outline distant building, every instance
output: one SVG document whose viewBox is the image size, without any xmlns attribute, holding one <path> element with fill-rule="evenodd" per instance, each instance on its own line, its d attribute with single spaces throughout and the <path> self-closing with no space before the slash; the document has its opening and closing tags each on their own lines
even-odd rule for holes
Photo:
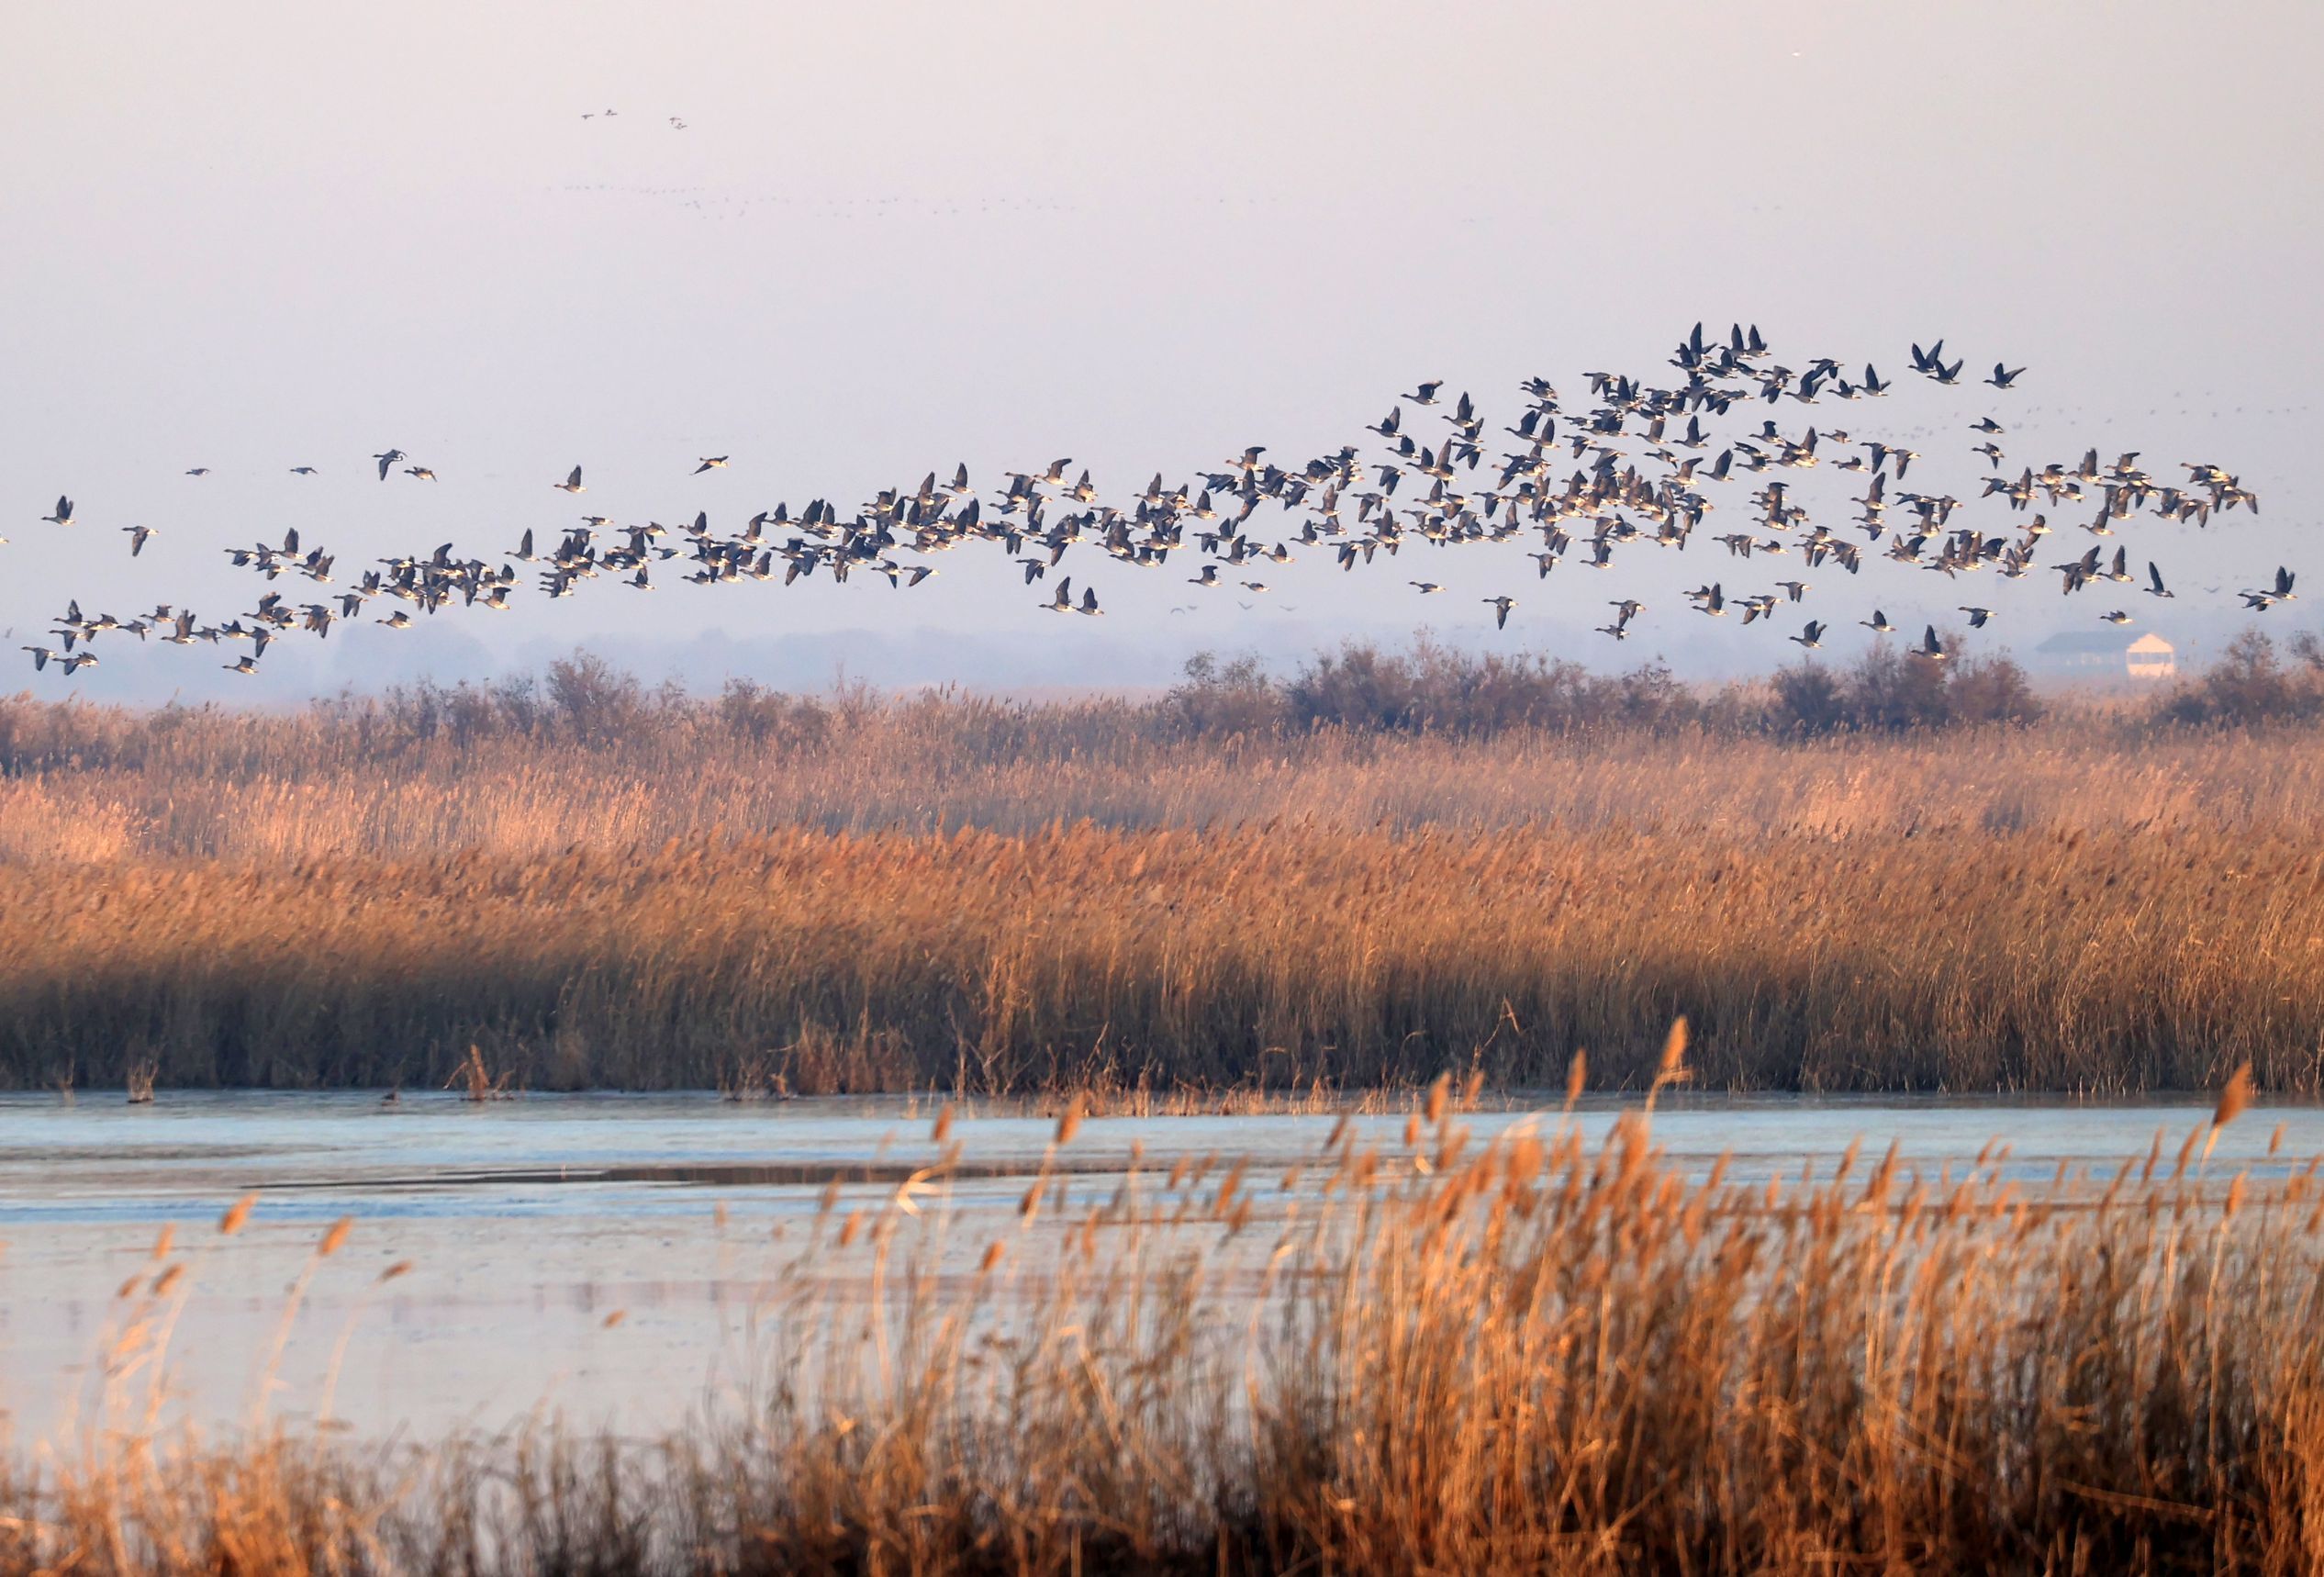
<svg viewBox="0 0 2324 1577">
<path fill-rule="evenodd" d="M 2162 680 L 2173 677 L 2177 673 L 2175 647 L 2154 632 L 2134 632 L 2114 626 L 2100 631 L 2063 632 L 2050 637 L 2034 649 L 2043 667 L 2061 673 L 2097 677 Z"/>
</svg>

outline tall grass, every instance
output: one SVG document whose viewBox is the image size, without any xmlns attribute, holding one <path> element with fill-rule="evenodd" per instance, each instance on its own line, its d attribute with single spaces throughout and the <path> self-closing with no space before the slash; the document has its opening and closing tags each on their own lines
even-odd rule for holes
<svg viewBox="0 0 2324 1577">
<path fill-rule="evenodd" d="M 1500 1085 L 1552 1083 L 1580 1046 L 1602 1084 L 1638 1086 L 1674 1012 L 1695 1020 L 1701 1074 L 1715 1087 L 2123 1090 L 2205 1086 L 2247 1057 L 2271 1088 L 2315 1090 L 2324 1028 L 2324 855 L 2289 833 L 2036 832 L 1768 838 L 1634 829 L 1365 832 L 1273 823 L 1212 831 L 783 834 L 609 852 L 0 867 L 0 1065 L 24 1085 L 117 1083 L 128 1067 L 151 1063 L 162 1084 L 443 1084 L 480 1046 L 486 1065 L 527 1085 L 716 1088 L 750 1063 L 794 1094 L 942 1087 L 990 1094 L 1084 1083 L 1350 1085 L 1406 1081 L 1471 1063 Z"/>
<path fill-rule="evenodd" d="M 140 712 L 0 702 L 0 1083 L 116 1085 L 143 1068 L 160 1084 L 443 1084 L 479 1046 L 493 1077 L 522 1085 L 827 1090 L 1396 1083 L 1472 1063 L 1502 1083 L 1548 1083 L 1586 1046 L 1602 1083 L 1636 1085 L 1674 1012 L 1693 1016 L 1714 1084 L 1774 1088 L 2135 1090 L 2206 1086 L 2247 1058 L 2269 1088 L 2315 1094 L 2324 1081 L 2324 736 L 2307 727 L 2190 731 L 2070 710 L 2037 725 L 1797 738 L 1706 726 L 1190 732 L 1131 700 L 1027 706 L 970 697 L 661 699 L 593 669 L 553 706 L 440 693 L 285 714 Z"/>
<path fill-rule="evenodd" d="M 0 1564 L 12 1571 L 956 1572 L 2312 1571 L 2324 1555 L 2324 1270 L 2313 1168 L 2220 1176 L 2194 1151 L 2030 1194 L 1983 1163 L 1956 1177 L 1848 1157 L 1831 1175 L 1750 1186 L 1670 1169 L 1635 1113 L 1595 1147 L 1555 1119 L 1473 1142 L 1445 1102 L 1385 1151 L 1337 1139 L 1297 1178 L 1132 1171 L 1107 1195 L 1064 1199 L 1059 1178 L 1037 1178 L 1016 1221 L 986 1247 L 938 1225 L 943 1179 L 875 1210 L 821 1218 L 812 1267 L 775 1310 L 764 1398 L 746 1414 L 650 1445 L 525 1437 L 393 1448 L 277 1432 L 205 1446 L 117 1434 L 0 1473 Z"/>
</svg>

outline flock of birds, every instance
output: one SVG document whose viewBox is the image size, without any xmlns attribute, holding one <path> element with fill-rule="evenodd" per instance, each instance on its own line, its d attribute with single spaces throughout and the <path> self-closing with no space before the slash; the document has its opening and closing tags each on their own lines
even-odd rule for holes
<svg viewBox="0 0 2324 1577">
<path fill-rule="evenodd" d="M 1950 578 L 2055 574 L 2068 598 L 2103 585 L 2138 586 L 2128 547 L 2097 542 L 2043 565 L 2050 510 L 2075 509 L 2065 528 L 2104 540 L 2141 516 L 2195 525 L 2259 502 L 2237 475 L 2212 463 L 2184 463 L 2183 481 L 2151 475 L 2134 452 L 2004 470 L 2006 425 L 1988 414 L 1964 427 L 1989 467 L 1977 502 L 2013 518 L 2002 531 L 1969 522 L 1963 499 L 1906 487 L 1917 451 L 1811 421 L 1791 433 L 1771 415 L 1749 431 L 1718 437 L 1712 427 L 1757 409 L 1881 399 L 1894 386 L 1868 363 L 1858 379 L 1827 356 L 1794 369 L 1776 362 L 1755 324 L 1708 336 L 1697 322 L 1658 379 L 1592 371 L 1585 399 L 1569 404 L 1547 378 L 1527 378 L 1517 419 L 1492 432 L 1467 392 L 1447 400 L 1442 380 L 1419 383 L 1366 431 L 1378 441 L 1280 465 L 1262 444 L 1173 483 L 1159 474 L 1126 501 L 1103 503 L 1089 471 L 1062 457 L 980 493 L 964 464 L 845 509 L 825 498 L 760 510 L 729 533 L 713 529 L 706 511 L 676 527 L 587 514 L 542 541 L 529 528 L 511 549 L 481 554 L 450 542 L 384 558 L 319 599 L 295 603 L 274 589 L 221 623 L 165 604 L 126 621 L 72 603 L 52 627 L 61 645 L 28 645 L 36 671 L 91 666 L 99 637 L 118 632 L 174 645 L 248 643 L 228 670 L 251 676 L 275 639 L 364 617 L 396 631 L 454 607 L 506 610 L 531 565 L 545 597 L 560 599 L 599 579 L 650 592 L 657 569 L 703 587 L 870 576 L 910 588 L 938 572 L 926 559 L 971 546 L 1007 554 L 1030 588 L 1079 550 L 1125 571 L 1158 573 L 1196 559 L 1190 585 L 1264 593 L 1271 567 L 1325 553 L 1346 572 L 1420 549 L 1524 542 L 1538 581 L 1567 565 L 1603 571 L 1626 550 L 1686 550 L 1700 532 L 1737 562 L 1795 557 L 1804 570 L 1741 594 L 1713 579 L 1682 596 L 1697 613 L 1773 626 L 1781 610 L 1806 602 L 1816 570 L 1861 575 L 1868 558 Z M 333 587 L 336 555 L 291 530 L 281 542 L 223 549 L 231 564 L 271 584 L 288 576 Z M 1785 475 L 1822 465 L 1861 478 L 1855 513 L 1845 521 L 1813 520 Z M 1911 373 L 1939 386 L 1960 386 L 1966 366 L 1939 342 L 1911 348 Z M 1759 477 L 1744 522 L 1715 536 L 1705 530 L 1717 494 Z M 1034 607 L 1092 618 L 1105 611 L 1086 573 L 1078 600 L 1068 574 Z M 434 482 L 433 469 L 394 446 L 372 455 L 378 478 Z M 2295 574 L 2280 566 L 2270 583 L 2238 594 L 2255 611 L 2295 598 Z M 1622 642 L 1648 605 L 1622 596 L 1598 632 Z M 2006 397 L 2026 370 L 1997 363 L 1981 384 Z M 1940 662 L 1950 651 L 1932 622 L 1910 652 Z M 1788 640 L 1810 651 L 1831 626 L 1811 617 Z M 2140 590 L 2158 599 L 2175 596 L 2151 558 Z M 1503 591 L 1482 599 L 1503 630 L 1519 599 Z M 80 524 L 68 495 L 42 520 L 60 529 Z M 587 490 L 582 465 L 548 485 L 575 497 Z M 139 523 L 121 526 L 135 558 L 156 532 Z M 1977 603 L 1960 605 L 1972 628 L 1985 628 L 1996 610 Z M 1860 623 L 1883 637 L 1897 631 L 1877 606 Z M 699 457 L 693 475 L 730 466 L 724 454 Z M 1442 592 L 1438 580 L 1410 578 L 1419 595 Z M 2096 616 L 2119 626 L 2132 616 L 2117 606 Z"/>
</svg>

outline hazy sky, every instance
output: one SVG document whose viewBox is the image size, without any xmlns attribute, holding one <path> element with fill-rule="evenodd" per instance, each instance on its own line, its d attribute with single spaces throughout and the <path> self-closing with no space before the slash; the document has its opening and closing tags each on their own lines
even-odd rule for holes
<svg viewBox="0 0 2324 1577">
<path fill-rule="evenodd" d="M 1902 378 L 1908 341 L 2032 368 L 2009 409 L 2011 465 L 2129 448 L 2175 480 L 2177 460 L 2218 459 L 2262 493 L 2264 516 L 2134 541 L 2189 579 L 2296 564 L 2313 521 L 2324 128 L 2311 82 L 2324 28 L 2316 4 L 1233 4 L 74 5 L 5 0 L 0 25 L 0 621 L 29 642 L 71 595 L 124 616 L 165 599 L 220 620 L 251 608 L 259 587 L 217 550 L 294 527 L 339 551 L 342 582 L 369 559 L 451 541 L 488 556 L 590 513 L 731 525 L 777 500 L 857 499 L 965 459 L 979 484 L 1069 454 L 1115 499 L 1261 442 L 1290 462 L 1357 440 L 1416 378 L 1475 390 L 1498 428 L 1535 372 L 1581 405 L 1588 368 L 1655 374 L 1693 320 L 1756 319 L 1793 367 L 1824 352 Z M 1490 626 L 1477 597 L 1505 588 L 1524 598 L 1509 640 L 1583 655 L 1604 596 L 1660 592 L 1659 641 L 1703 636 L 1670 593 L 1717 572 L 1704 544 L 1536 586 L 1519 545 L 1452 551 L 1346 576 L 1310 553 L 1247 614 L 1217 598 L 1185 615 L 1193 565 L 1140 576 L 1080 550 L 1112 616 L 1055 632 L 997 552 L 960 551 L 911 594 L 875 582 L 628 591 L 606 581 L 499 616 L 445 614 L 430 630 L 284 647 L 267 665 L 344 671 L 456 630 L 501 652 L 620 632 L 677 639 L 907 628 L 941 666 L 944 632 L 1065 642 L 1071 678 L 1102 682 L 1112 649 L 1364 628 Z M 1777 416 L 1879 434 L 1943 428 L 1930 479 L 1967 498 L 1984 469 L 1956 429 L 1987 404 L 1970 390 Z M 1941 579 L 1874 565 L 1816 611 L 1837 622 L 1978 599 Z M 106 669 L 169 669 L 206 694 L 226 655 L 108 641 Z M 1739 670 L 1794 653 L 1726 627 L 1708 650 Z M 2061 619 L 2048 575 L 2006 589 L 2031 629 Z M 395 444 L 442 479 L 374 481 L 368 455 Z M 40 524 L 59 491 L 77 499 L 82 525 Z M 591 489 L 575 500 L 547 486 L 579 462 Z M 135 564 L 117 525 L 161 529 Z M 1425 575 L 1451 588 L 1422 607 L 1402 582 Z M 695 456 L 730 453 L 731 469 L 691 477 Z M 1739 487 L 1711 529 L 1744 523 Z"/>
</svg>

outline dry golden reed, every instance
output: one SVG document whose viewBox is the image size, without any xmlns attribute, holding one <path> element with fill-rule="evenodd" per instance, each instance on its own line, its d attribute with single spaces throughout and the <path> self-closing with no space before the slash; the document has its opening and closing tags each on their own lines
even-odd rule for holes
<svg viewBox="0 0 2324 1577">
<path fill-rule="evenodd" d="M 2029 1194 L 2000 1174 L 1997 1150 L 1960 1180 L 1926 1178 L 1893 1145 L 1868 1171 L 1853 1151 L 1829 1177 L 1736 1180 L 1669 1163 L 1636 1109 L 1594 1147 L 1566 1120 L 1525 1123 L 1416 1171 L 1410 1153 L 1326 1146 L 1322 1197 L 1248 1192 L 1237 1166 L 1195 1207 L 1131 1189 L 1050 1228 L 1011 1227 L 962 1278 L 943 1253 L 891 1255 L 899 1207 L 860 1208 L 770 1322 L 765 1403 L 746 1417 L 641 1444 L 531 1434 L 394 1447 L 284 1432 L 182 1448 L 106 1437 L 43 1460 L 0 1458 L 0 1570 L 176 1573 L 437 1571 L 1064 1572 L 2177 1571 L 2307 1573 L 2324 1532 L 2324 1247 L 2306 1168 L 2251 1168 L 2225 1184 L 2162 1179 L 2098 1202 L 2073 1176 Z"/>
<path fill-rule="evenodd" d="M 340 715 L 128 714 L 0 702 L 0 746 L 28 766 L 0 780 L 0 1079 L 26 1089 L 151 1075 L 159 1085 L 453 1085 L 481 1100 L 521 1087 L 746 1088 L 753 1091 L 1120 1092 L 1422 1086 L 1448 1068 L 1553 1090 L 1585 1044 L 1598 1088 L 1648 1089 L 1673 1015 L 1689 1019 L 1685 1070 L 1708 1088 L 2131 1090 L 2211 1088 L 2247 1060 L 2260 1087 L 2315 1094 L 2324 1022 L 2324 755 L 2312 730 L 2156 735 L 2087 718 L 2034 729 L 1793 742 L 1706 733 L 1507 733 L 1478 740 L 1335 733 L 1253 740 L 1159 737 L 1120 705 L 1025 709 L 955 697 L 835 707 L 809 736 L 737 732 L 708 710 L 655 715 L 600 742 L 398 732 L 357 706 Z"/>
</svg>

